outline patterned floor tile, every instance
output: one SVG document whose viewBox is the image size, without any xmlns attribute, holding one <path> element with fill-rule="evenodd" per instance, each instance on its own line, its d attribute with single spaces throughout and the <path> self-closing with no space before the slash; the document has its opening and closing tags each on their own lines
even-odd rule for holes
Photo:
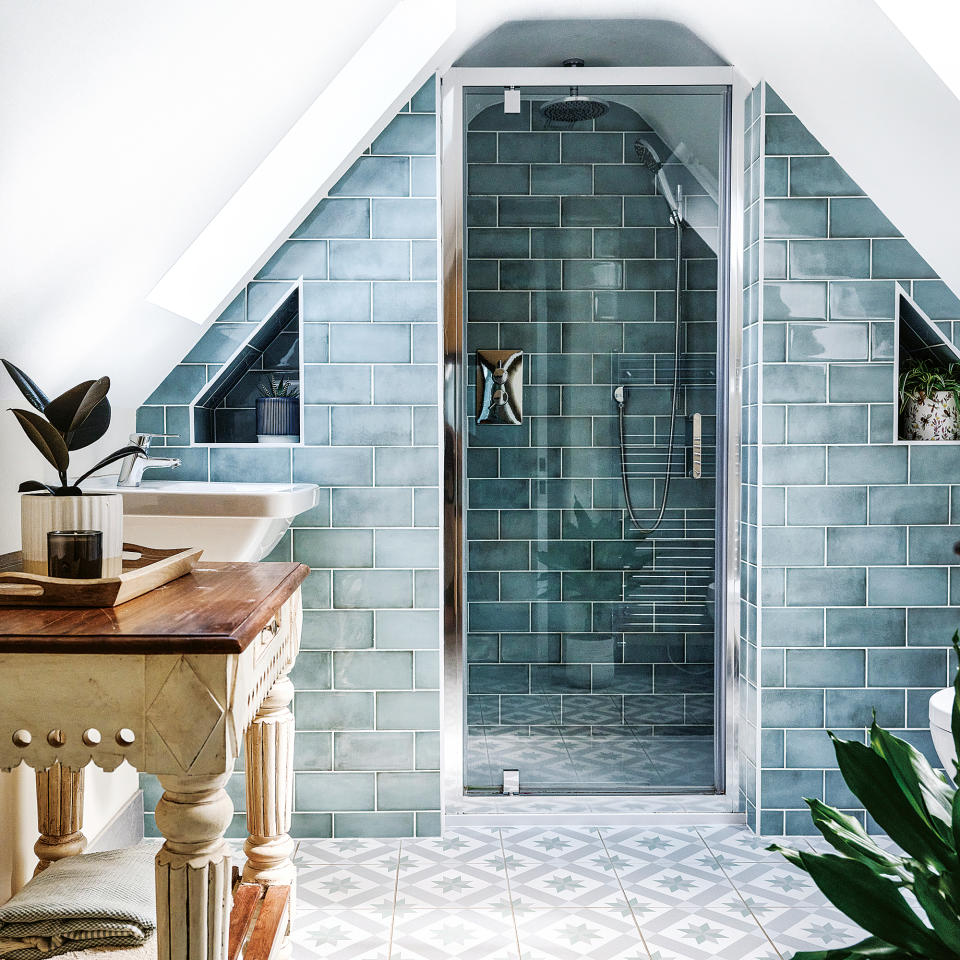
<svg viewBox="0 0 960 960">
<path fill-rule="evenodd" d="M 679 864 L 671 860 L 662 860 L 636 865 L 633 869 L 618 872 L 622 886 L 627 895 L 654 902 L 662 906 L 704 907 L 737 894 L 734 887 L 720 869 L 702 868 Z"/>
<path fill-rule="evenodd" d="M 423 838 L 411 840 L 403 840 L 400 853 L 402 857 L 411 857 L 416 860 L 431 861 L 438 863 L 453 862 L 460 864 L 502 857 L 503 849 L 499 830 L 495 828 L 479 828 L 463 827 L 455 831 L 447 831 L 441 837 Z"/>
<path fill-rule="evenodd" d="M 724 870 L 739 894 L 745 899 L 753 898 L 761 903 L 783 906 L 806 907 L 814 908 L 826 906 L 827 900 L 807 874 L 784 861 L 778 862 L 757 862 L 726 865 Z"/>
<path fill-rule="evenodd" d="M 612 869 L 599 867 L 588 861 L 552 860 L 548 861 L 529 861 L 524 867 L 508 869 L 511 899 L 523 909 L 538 909 L 580 906 L 589 908 L 598 906 L 601 902 L 623 897 L 622 890 L 616 874 Z"/>
<path fill-rule="evenodd" d="M 620 911 L 601 909 L 576 911 L 548 910 L 517 916 L 517 928 L 523 960 L 649 960 L 649 956 L 632 917 L 626 917 Z"/>
<path fill-rule="evenodd" d="M 774 855 L 765 849 L 772 843 L 782 842 L 783 838 L 770 838 L 758 836 L 744 826 L 729 826 L 698 827 L 699 833 L 710 850 L 715 855 L 723 862 L 768 861 Z"/>
<path fill-rule="evenodd" d="M 818 950 L 848 946 L 865 938 L 869 934 L 833 908 L 828 906 L 815 909 L 790 908 L 782 909 L 777 914 L 765 916 L 762 921 L 763 928 L 781 952 L 787 955 L 799 950 Z"/>
<path fill-rule="evenodd" d="M 385 917 L 375 910 L 317 910 L 307 911 L 301 906 L 294 921 L 291 937 L 294 960 L 311 960 L 318 957 L 330 960 L 388 960 L 392 919 L 392 913 Z"/>
<path fill-rule="evenodd" d="M 472 860 L 464 862 L 440 863 L 428 860 L 421 860 L 420 869 L 407 869 L 400 873 L 397 888 L 397 902 L 405 908 L 435 908 L 472 909 L 490 906 L 494 902 L 509 902 L 506 872 L 502 869 L 491 868 L 485 862 Z"/>
<path fill-rule="evenodd" d="M 344 838 L 338 839 L 304 840 L 300 842 L 295 860 L 297 864 L 325 863 L 329 864 L 350 863 L 375 863 L 391 857 L 396 860 L 400 847 L 400 839 L 360 838 Z"/>
<path fill-rule="evenodd" d="M 317 865 L 301 865 L 298 870 L 297 885 L 297 901 L 312 909 L 326 909 L 341 907 L 361 909 L 394 898 L 397 882 L 396 868 L 386 869 L 374 864 L 350 864 L 346 865 L 321 864 Z"/>
<path fill-rule="evenodd" d="M 647 828 L 639 827 L 601 827 L 600 832 L 607 851 L 611 856 L 618 855 L 634 861 L 653 861 L 670 858 L 682 859 L 707 853 L 707 847 L 695 828 L 679 827 Z"/>
<path fill-rule="evenodd" d="M 390 960 L 447 960 L 452 957 L 467 960 L 519 960 L 515 927 L 510 914 L 501 910 L 464 909 L 459 911 L 443 910 L 411 910 L 397 913 L 394 927 Z"/>
<path fill-rule="evenodd" d="M 779 960 L 778 954 L 756 921 L 751 917 L 708 908 L 686 909 L 674 907 L 641 921 L 640 926 L 654 960 Z"/>
<path fill-rule="evenodd" d="M 605 854 L 604 845 L 597 830 L 577 827 L 561 827 L 551 830 L 545 830 L 541 827 L 525 827 L 517 830 L 503 831 L 503 847 L 506 855 L 514 854 L 524 859 L 544 861 L 562 860 L 567 861 L 588 860 Z"/>
</svg>

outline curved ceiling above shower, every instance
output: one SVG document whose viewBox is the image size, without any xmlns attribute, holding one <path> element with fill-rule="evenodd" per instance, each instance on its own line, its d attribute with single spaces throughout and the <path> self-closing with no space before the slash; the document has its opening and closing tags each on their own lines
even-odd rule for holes
<svg viewBox="0 0 960 960">
<path fill-rule="evenodd" d="M 598 19 L 594 20 L 540 20 L 514 21 L 503 24 L 468 49 L 454 65 L 460 67 L 534 67 L 557 66 L 572 55 L 582 58 L 588 66 L 608 67 L 619 66 L 728 66 L 728 62 L 686 27 L 673 21 L 649 19 Z"/>
</svg>

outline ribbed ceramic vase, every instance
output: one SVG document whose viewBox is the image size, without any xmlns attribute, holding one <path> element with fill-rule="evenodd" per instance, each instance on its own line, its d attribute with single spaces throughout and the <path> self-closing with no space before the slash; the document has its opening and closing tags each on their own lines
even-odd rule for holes
<svg viewBox="0 0 960 960">
<path fill-rule="evenodd" d="M 122 572 L 123 520 L 123 499 L 121 494 L 97 493 L 61 497 L 43 493 L 31 493 L 21 495 L 21 535 L 24 572 L 47 576 L 47 533 L 54 530 L 102 530 L 102 546 L 103 550 L 102 577 L 116 577 Z"/>
<path fill-rule="evenodd" d="M 256 402 L 256 419 L 257 441 L 262 444 L 297 443 L 299 439 L 299 399 L 295 397 L 257 397 Z"/>
<path fill-rule="evenodd" d="M 907 398 L 901 418 L 901 438 L 908 440 L 940 441 L 958 439 L 958 413 L 956 399 L 952 391 L 934 391 L 929 395 L 911 396 Z"/>
</svg>

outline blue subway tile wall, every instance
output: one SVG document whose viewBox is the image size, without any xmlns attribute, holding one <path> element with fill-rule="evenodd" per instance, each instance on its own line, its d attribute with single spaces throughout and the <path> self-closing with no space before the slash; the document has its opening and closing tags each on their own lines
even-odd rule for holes
<svg viewBox="0 0 960 960">
<path fill-rule="evenodd" d="M 466 771 L 469 786 L 496 790 L 504 763 L 521 767 L 521 783 L 550 778 L 545 768 L 556 765 L 558 786 L 590 791 L 597 781 L 570 782 L 555 756 L 532 771 L 529 750 L 510 754 L 496 745 L 519 735 L 563 756 L 566 742 L 624 736 L 635 740 L 657 736 L 713 738 L 713 627 L 707 600 L 714 564 L 717 257 L 705 238 L 716 234 L 717 208 L 678 162 L 667 165 L 668 181 L 684 180 L 689 216 L 705 229 L 685 228 L 682 255 L 683 324 L 678 439 L 665 524 L 648 540 L 641 539 L 625 517 L 614 384 L 633 383 L 626 416 L 634 501 L 642 520 L 653 520 L 662 490 L 673 371 L 675 238 L 665 201 L 633 153 L 637 136 L 658 139 L 638 113 L 621 107 L 616 119 L 559 130 L 545 129 L 536 103 L 513 116 L 485 100 L 467 126 L 466 321 L 468 397 L 466 563 L 468 745 Z M 524 350 L 523 424 L 478 424 L 472 411 L 477 349 Z M 706 464 L 702 480 L 688 479 L 689 415 L 703 413 Z M 606 786 L 649 787 L 651 764 L 617 779 L 613 770 L 630 768 L 621 751 L 601 778 Z M 713 785 L 712 753 L 700 772 L 686 772 L 707 790 Z"/>
<path fill-rule="evenodd" d="M 310 481 L 321 485 L 320 505 L 299 517 L 268 560 L 298 560 L 312 567 L 303 589 L 305 613 L 302 649 L 294 673 L 296 718 L 294 835 L 302 836 L 407 836 L 439 832 L 439 605 L 440 601 L 438 317 L 435 81 L 429 81 L 296 229 L 289 239 L 137 412 L 137 427 L 154 432 L 180 432 L 186 407 L 226 357 L 298 277 L 303 275 L 304 445 L 291 449 L 187 447 L 189 433 L 169 444 L 171 453 L 184 459 L 179 479 Z M 232 793 L 238 815 L 243 811 L 242 775 Z M 244 835 L 242 818 L 237 816 L 231 832 Z M 157 793 L 152 778 L 143 778 L 150 797 Z M 148 814 L 146 831 L 157 832 Z"/>
<path fill-rule="evenodd" d="M 752 822 L 765 833 L 807 833 L 811 827 L 802 797 L 811 796 L 839 804 L 864 822 L 864 813 L 839 780 L 825 729 L 843 728 L 842 735 L 863 741 L 872 713 L 936 761 L 927 726 L 926 701 L 933 689 L 949 683 L 949 639 L 960 623 L 960 589 L 951 547 L 960 537 L 951 479 L 960 456 L 952 446 L 893 444 L 892 330 L 895 281 L 931 308 L 934 319 L 952 325 L 960 316 L 960 304 L 883 214 L 767 86 L 748 98 L 747 220 L 754 242 L 775 240 L 774 265 L 758 277 L 747 271 L 744 305 L 743 557 L 741 650 L 742 784 Z M 764 286 L 758 310 L 755 287 Z"/>
</svg>

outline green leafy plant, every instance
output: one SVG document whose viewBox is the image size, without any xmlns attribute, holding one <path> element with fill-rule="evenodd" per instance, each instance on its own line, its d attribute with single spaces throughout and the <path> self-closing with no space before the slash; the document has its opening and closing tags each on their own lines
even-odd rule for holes
<svg viewBox="0 0 960 960">
<path fill-rule="evenodd" d="M 901 414 L 905 410 L 909 400 L 913 399 L 921 403 L 938 391 L 948 391 L 952 393 L 960 410 L 960 363 L 951 363 L 945 366 L 922 358 L 910 362 L 900 370 L 899 389 L 901 404 L 900 408 Z"/>
<path fill-rule="evenodd" d="M 83 382 L 50 400 L 29 376 L 4 358 L 2 363 L 16 386 L 36 411 L 14 408 L 9 408 L 33 444 L 58 473 L 61 485 L 55 486 L 36 480 L 23 481 L 19 486 L 19 492 L 34 492 L 44 490 L 55 496 L 81 495 L 80 484 L 97 470 L 130 455 L 145 456 L 143 450 L 135 445 L 120 448 L 101 460 L 71 483 L 68 479 L 70 453 L 88 446 L 102 438 L 110 424 L 111 410 L 107 398 L 110 382 L 108 377 Z"/>
<path fill-rule="evenodd" d="M 843 779 L 874 820 L 903 851 L 903 857 L 882 849 L 855 819 L 815 799 L 807 799 L 815 826 L 837 853 L 819 855 L 773 845 L 767 849 L 781 852 L 789 861 L 807 872 L 822 892 L 840 910 L 873 936 L 846 948 L 797 952 L 792 960 L 956 960 L 960 955 L 960 792 L 914 748 L 877 724 L 874 716 L 869 744 L 842 740 L 830 733 Z M 960 755 L 960 670 L 954 680 L 952 731 L 954 743 Z M 960 633 L 953 634 L 953 647 L 960 655 Z"/>
<path fill-rule="evenodd" d="M 268 398 L 294 398 L 299 396 L 299 387 L 296 381 L 272 375 L 261 380 L 258 386 L 261 396 Z"/>
</svg>

